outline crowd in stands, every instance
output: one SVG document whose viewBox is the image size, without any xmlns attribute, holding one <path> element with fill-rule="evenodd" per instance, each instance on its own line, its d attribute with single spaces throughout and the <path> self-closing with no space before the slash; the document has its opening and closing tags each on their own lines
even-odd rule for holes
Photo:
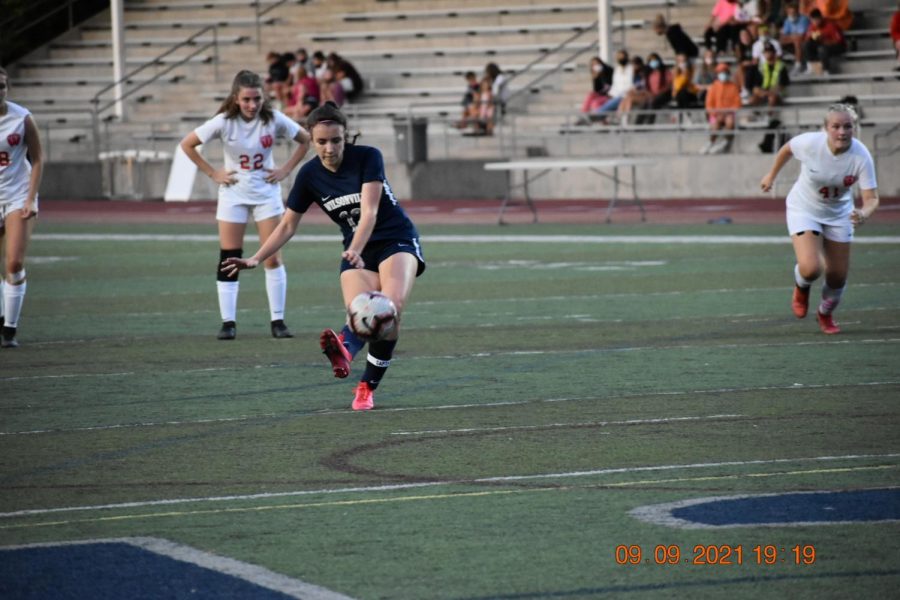
<svg viewBox="0 0 900 600">
<path fill-rule="evenodd" d="M 281 53 L 274 51 L 269 52 L 267 56 L 268 67 L 265 79 L 265 91 L 285 114 L 297 121 L 301 121 L 315 108 L 327 101 L 332 101 L 339 106 L 356 99 L 364 92 L 364 81 L 353 64 L 336 53 L 325 54 L 321 51 L 316 51 L 310 56 L 303 47 L 294 52 Z"/>
<path fill-rule="evenodd" d="M 667 60 L 654 51 L 645 58 L 633 57 L 623 48 L 616 53 L 616 65 L 610 66 L 597 57 L 590 62 L 591 87 L 582 105 L 580 124 L 617 122 L 640 124 L 654 123 L 657 109 L 672 106 L 680 109 L 705 108 L 711 135 L 704 152 L 727 152 L 731 146 L 728 131 L 736 128 L 735 111 L 747 105 L 767 112 L 770 128 L 778 125 L 776 107 L 781 104 L 792 77 L 825 77 L 834 70 L 836 60 L 846 49 L 844 33 L 852 24 L 853 16 L 847 0 L 716 0 L 702 37 L 703 52 L 678 23 L 668 23 L 663 15 L 658 15 L 652 24 L 654 32 L 665 38 L 674 58 Z M 896 17 L 895 42 L 900 62 L 900 17 Z"/>
</svg>

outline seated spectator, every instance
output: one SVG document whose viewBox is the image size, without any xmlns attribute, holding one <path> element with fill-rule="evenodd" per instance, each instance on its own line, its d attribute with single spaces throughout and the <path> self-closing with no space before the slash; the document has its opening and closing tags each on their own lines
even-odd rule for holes
<svg viewBox="0 0 900 600">
<path fill-rule="evenodd" d="M 703 59 L 695 73 L 695 84 L 697 91 L 697 103 L 701 106 L 705 106 L 706 95 L 709 88 L 716 79 L 717 54 L 712 49 L 705 49 Z"/>
<path fill-rule="evenodd" d="M 665 35 L 668 42 L 675 54 L 683 54 L 691 60 L 696 59 L 699 55 L 699 49 L 690 37 L 686 34 L 678 23 L 668 24 L 662 14 L 658 14 L 653 21 L 653 28 L 657 35 Z"/>
<path fill-rule="evenodd" d="M 294 66 L 293 81 L 296 82 L 300 78 L 296 75 L 300 67 L 306 70 L 307 73 L 311 75 L 314 73 L 314 66 L 310 57 L 308 54 L 306 49 L 301 47 L 295 51 L 296 61 Z"/>
<path fill-rule="evenodd" d="M 317 80 L 308 73 L 305 68 L 301 66 L 297 71 L 297 79 L 291 91 L 290 104 L 283 112 L 296 121 L 303 122 L 305 118 L 311 111 L 319 106 L 320 102 L 320 93 Z"/>
<path fill-rule="evenodd" d="M 812 11 L 818 9 L 821 13 L 823 18 L 833 22 L 844 32 L 852 27 L 854 17 L 849 5 L 849 0 L 803 0 L 803 5 L 801 5 L 801 12 L 808 15 L 812 18 Z"/>
<path fill-rule="evenodd" d="M 696 107 L 698 100 L 698 89 L 695 83 L 694 68 L 689 59 L 685 54 L 678 54 L 676 57 L 676 63 L 673 71 L 672 94 L 679 109 L 687 109 Z"/>
<path fill-rule="evenodd" d="M 758 72 L 758 64 L 753 58 L 752 52 L 753 42 L 752 37 L 748 29 L 740 30 L 739 37 L 739 41 L 734 50 L 737 67 L 734 78 L 735 82 L 740 88 L 741 97 L 744 101 L 749 99 L 753 88 L 756 85 Z"/>
<path fill-rule="evenodd" d="M 266 80 L 267 92 L 283 107 L 287 105 L 289 91 L 290 89 L 290 70 L 289 59 L 293 57 L 293 54 L 279 54 L 271 51 L 266 57 L 269 61 L 268 76 Z"/>
<path fill-rule="evenodd" d="M 638 106 L 648 99 L 647 82 L 648 68 L 641 57 L 636 56 L 631 59 L 633 78 L 633 84 L 630 90 L 627 92 L 618 106 L 617 111 L 620 123 L 627 124 L 630 111 L 637 105 Z"/>
<path fill-rule="evenodd" d="M 706 48 L 714 48 L 720 53 L 724 52 L 729 46 L 737 45 L 739 32 L 743 28 L 743 24 L 738 19 L 737 12 L 740 6 L 737 0 L 717 0 L 711 12 L 711 16 L 704 34 L 704 44 Z"/>
<path fill-rule="evenodd" d="M 898 10 L 893 14 L 890 26 L 890 33 L 895 51 L 898 64 L 893 70 L 900 71 L 900 0 L 898 0 Z"/>
<path fill-rule="evenodd" d="M 789 83 L 787 68 L 777 55 L 773 44 L 767 43 L 764 49 L 764 58 L 759 65 L 759 73 L 756 84 L 753 89 L 749 104 L 755 106 L 766 104 L 770 107 L 775 107 L 782 103 L 783 90 Z"/>
<path fill-rule="evenodd" d="M 317 80 L 321 81 L 326 75 L 327 66 L 326 63 L 326 57 L 322 51 L 315 51 L 310 60 L 314 69 L 310 72 Z"/>
<path fill-rule="evenodd" d="M 833 68 L 833 58 L 843 53 L 846 48 L 845 40 L 842 31 L 835 23 L 824 18 L 821 12 L 817 9 L 813 9 L 810 14 L 811 23 L 806 35 L 803 50 L 804 56 L 809 65 L 806 74 L 813 74 L 818 75 L 829 74 Z"/>
<path fill-rule="evenodd" d="M 736 122 L 736 111 L 741 108 L 740 89 L 737 84 L 731 81 L 729 66 L 721 62 L 716 68 L 717 79 L 710 87 L 706 96 L 705 106 L 707 111 L 710 128 L 710 140 L 701 150 L 701 154 L 728 152 L 731 145 Z"/>
<path fill-rule="evenodd" d="M 363 91 L 364 84 L 363 80 L 354 65 L 336 53 L 331 53 L 326 60 L 328 67 L 334 74 L 334 80 L 342 89 L 345 100 L 355 101 Z"/>
<path fill-rule="evenodd" d="M 613 68 L 605 63 L 599 56 L 593 56 L 590 62 L 591 91 L 587 95 L 582 105 L 581 111 L 583 115 L 589 115 L 593 113 L 609 99 L 609 91 L 612 84 L 613 72 Z"/>
<path fill-rule="evenodd" d="M 466 82 L 466 86 L 462 101 L 462 113 L 461 120 L 456 124 L 456 128 L 463 129 L 476 123 L 479 115 L 479 101 L 480 85 L 476 74 L 471 71 L 467 71 L 464 76 Z"/>
<path fill-rule="evenodd" d="M 783 50 L 779 42 L 773 38 L 770 34 L 768 25 L 760 25 L 758 28 L 758 36 L 752 46 L 751 52 L 752 58 L 757 65 L 763 60 L 764 48 L 768 45 L 773 46 L 778 57 L 781 58 Z"/>
<path fill-rule="evenodd" d="M 609 99 L 604 104 L 594 111 L 594 115 L 598 116 L 601 120 L 605 122 L 607 114 L 616 112 L 624 98 L 634 86 L 635 77 L 633 64 L 629 61 L 629 55 L 627 51 L 623 49 L 616 53 L 616 64 L 613 70 L 612 84 L 608 92 Z"/>
<path fill-rule="evenodd" d="M 483 80 L 487 85 L 482 87 L 482 91 L 480 96 L 481 112 L 479 117 L 484 134 L 492 136 L 496 118 L 504 113 L 508 92 L 506 85 L 508 78 L 496 63 L 488 63 L 485 67 Z"/>
<path fill-rule="evenodd" d="M 790 51 L 793 55 L 794 59 L 793 74 L 797 74 L 803 72 L 806 66 L 803 56 L 802 49 L 804 38 L 810 24 L 808 17 L 799 12 L 796 1 L 790 1 L 785 6 L 785 12 L 786 16 L 782 25 L 780 40 L 779 40 L 785 52 Z"/>
</svg>

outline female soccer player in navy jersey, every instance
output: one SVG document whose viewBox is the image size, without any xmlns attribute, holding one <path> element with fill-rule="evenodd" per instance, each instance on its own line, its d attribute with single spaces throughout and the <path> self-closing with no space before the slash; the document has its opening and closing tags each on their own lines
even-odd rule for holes
<svg viewBox="0 0 900 600">
<path fill-rule="evenodd" d="M 0 346 L 7 348 L 17 348 L 16 332 L 26 289 L 25 255 L 35 218 L 38 213 L 38 190 L 42 176 L 42 151 L 37 127 L 29 111 L 25 108 L 7 100 L 9 81 L 7 72 L 0 67 L 0 247 L 5 253 L 5 280 L 0 282 Z"/>
<path fill-rule="evenodd" d="M 351 406 L 353 410 L 368 410 L 374 407 L 373 393 L 390 364 L 399 331 L 399 320 L 415 280 L 426 268 L 417 230 L 395 198 L 385 176 L 382 155 L 376 148 L 346 143 L 347 120 L 334 104 L 328 103 L 311 112 L 307 120 L 316 156 L 300 169 L 288 199 L 288 209 L 278 226 L 252 257 L 245 259 L 235 257 L 225 260 L 223 270 L 229 274 L 254 267 L 280 249 L 294 234 L 302 216 L 313 203 L 318 204 L 342 230 L 344 249 L 341 256 L 341 286 L 345 307 L 360 293 L 374 290 L 381 291 L 393 301 L 398 311 L 398 325 L 386 339 L 369 342 L 366 367 L 359 383 Z M 339 335 L 329 328 L 320 335 L 320 345 L 331 363 L 335 378 L 348 377 L 352 359 L 365 343 L 345 325 Z"/>
<path fill-rule="evenodd" d="M 787 221 L 797 260 L 794 271 L 795 285 L 792 300 L 792 312 L 799 318 L 805 317 L 808 310 L 810 286 L 824 271 L 825 279 L 816 320 L 825 334 L 839 334 L 840 329 L 833 320 L 833 312 L 839 303 L 846 285 L 849 267 L 850 247 L 855 227 L 867 222 L 879 204 L 874 163 L 868 149 L 854 137 L 858 116 L 851 105 L 833 104 L 827 110 L 823 131 L 803 133 L 793 138 L 778 151 L 772 169 L 761 179 L 761 190 L 769 191 L 782 167 L 794 156 L 801 162 L 801 172 L 786 199 Z M 858 183 L 863 204 L 855 209 L 852 188 Z"/>
<path fill-rule="evenodd" d="M 261 240 L 265 241 L 277 225 L 284 208 L 279 182 L 289 175 L 308 151 L 309 135 L 298 124 L 283 114 L 272 109 L 264 98 L 262 79 L 254 72 L 243 70 L 234 78 L 231 91 L 216 115 L 182 140 L 181 148 L 199 169 L 219 185 L 217 215 L 220 243 L 220 257 L 217 269 L 217 288 L 222 325 L 218 335 L 219 340 L 230 340 L 236 338 L 236 312 L 239 284 L 236 273 L 227 276 L 219 269 L 224 258 L 242 256 L 243 239 L 247 222 L 252 214 Z M 288 277 L 279 252 L 266 259 L 265 270 L 266 289 L 269 303 L 272 336 L 276 338 L 293 337 L 283 321 Z M 224 146 L 224 167 L 216 169 L 201 156 L 196 147 L 213 139 L 220 139 Z M 286 163 L 279 168 L 274 165 L 273 146 L 275 137 L 285 137 L 296 141 L 298 145 Z"/>
</svg>

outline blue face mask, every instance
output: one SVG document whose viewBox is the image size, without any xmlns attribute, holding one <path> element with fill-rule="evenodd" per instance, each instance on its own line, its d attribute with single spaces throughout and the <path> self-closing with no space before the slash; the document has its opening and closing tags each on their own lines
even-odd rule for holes
<svg viewBox="0 0 900 600">
<path fill-rule="evenodd" d="M 658 69 L 660 66 L 660 61 L 654 59 L 648 62 L 651 69 Z"/>
<path fill-rule="evenodd" d="M 718 73 L 717 78 L 721 81 L 728 81 L 729 79 L 729 75 L 730 74 L 722 72 L 724 73 Z"/>
</svg>

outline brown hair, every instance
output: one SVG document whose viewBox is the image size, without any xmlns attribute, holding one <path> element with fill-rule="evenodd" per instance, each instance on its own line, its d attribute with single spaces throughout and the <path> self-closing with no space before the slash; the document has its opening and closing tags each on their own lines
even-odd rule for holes
<svg viewBox="0 0 900 600">
<path fill-rule="evenodd" d="M 226 118 L 231 119 L 237 118 L 240 113 L 240 109 L 237 99 L 239 93 L 242 88 L 258 88 L 263 91 L 263 82 L 262 79 L 258 74 L 248 70 L 241 70 L 235 77 L 229 94 L 220 106 L 218 112 L 224 113 Z M 263 101 L 259 112 L 259 116 L 263 123 L 268 123 L 274 119 L 274 114 L 268 99 L 263 92 Z"/>
<path fill-rule="evenodd" d="M 329 101 L 324 104 L 311 111 L 307 117 L 306 124 L 307 129 L 310 133 L 317 124 L 325 122 L 333 122 L 343 126 L 346 132 L 348 126 L 346 117 L 333 102 Z"/>
</svg>

